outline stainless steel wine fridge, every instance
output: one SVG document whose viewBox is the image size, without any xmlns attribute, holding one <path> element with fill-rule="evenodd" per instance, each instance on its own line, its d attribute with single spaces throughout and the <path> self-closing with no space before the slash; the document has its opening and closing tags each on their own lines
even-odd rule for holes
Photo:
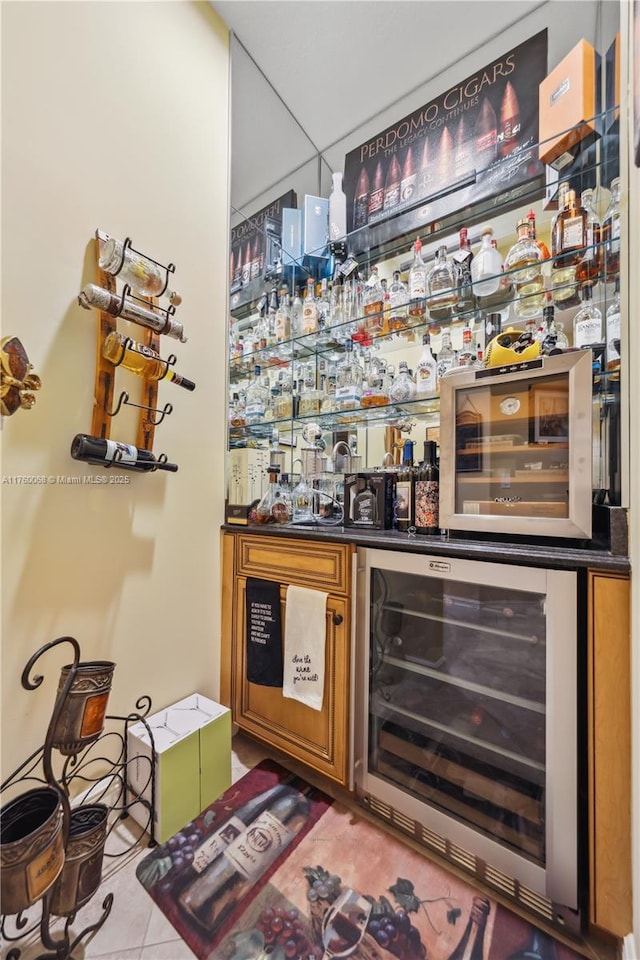
<svg viewBox="0 0 640 960">
<path fill-rule="evenodd" d="M 359 632 L 357 647 L 355 781 L 360 799 L 374 812 L 413 835 L 443 857 L 533 911 L 568 929 L 579 928 L 577 657 L 577 580 L 573 572 L 360 548 L 358 552 L 359 590 Z"/>
</svg>

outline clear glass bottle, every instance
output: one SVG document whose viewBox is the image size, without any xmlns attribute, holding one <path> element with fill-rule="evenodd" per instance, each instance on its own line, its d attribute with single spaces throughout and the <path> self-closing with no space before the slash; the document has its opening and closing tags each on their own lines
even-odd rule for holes
<svg viewBox="0 0 640 960">
<path fill-rule="evenodd" d="M 449 330 L 443 330 L 440 349 L 437 355 L 437 374 L 438 380 L 442 379 L 455 365 L 455 354 L 452 348 L 450 334 Z"/>
<path fill-rule="evenodd" d="M 455 312 L 460 316 L 467 314 L 475 310 L 476 306 L 474 291 L 472 285 L 472 268 L 474 257 L 468 239 L 468 228 L 462 227 L 459 232 L 459 248 L 451 254 L 456 269 L 458 298 Z"/>
<path fill-rule="evenodd" d="M 335 171 L 332 175 L 332 186 L 329 198 L 329 239 L 332 241 L 340 240 L 344 238 L 347 232 L 346 209 L 346 195 L 342 186 L 343 173 Z"/>
<path fill-rule="evenodd" d="M 552 237 L 552 295 L 555 302 L 567 307 L 575 305 L 579 302 L 579 286 L 576 280 L 577 267 L 583 255 L 587 238 L 587 215 L 585 209 L 577 205 L 575 191 L 568 188 L 564 194 L 564 206 L 557 216 Z"/>
<path fill-rule="evenodd" d="M 538 237 L 537 232 L 535 212 L 531 209 L 527 214 L 527 218 L 529 225 L 529 235 L 532 240 L 536 242 L 540 250 L 543 263 L 550 260 L 551 255 L 547 245 L 542 239 Z"/>
<path fill-rule="evenodd" d="M 281 371 L 278 378 L 279 388 L 279 392 L 274 404 L 274 420 L 282 420 L 291 418 L 293 414 L 292 399 L 292 381 L 290 376 Z"/>
<path fill-rule="evenodd" d="M 288 291 L 287 287 L 282 287 L 280 294 L 279 302 L 275 316 L 274 327 L 275 341 L 281 344 L 289 341 L 291 336 L 291 316 Z"/>
<path fill-rule="evenodd" d="M 616 277 L 615 284 L 614 298 L 611 304 L 606 311 L 606 369 L 610 371 L 619 369 L 621 364 L 620 345 L 621 330 L 620 313 L 620 308 L 619 277 Z"/>
<path fill-rule="evenodd" d="M 383 331 L 383 311 L 384 295 L 377 267 L 373 265 L 369 278 L 364 286 L 363 297 L 364 327 L 367 337 L 377 336 Z"/>
<path fill-rule="evenodd" d="M 585 348 L 602 341 L 602 315 L 600 311 L 592 302 L 592 287 L 588 285 L 582 288 L 582 307 L 576 314 L 574 318 L 574 347 Z"/>
<path fill-rule="evenodd" d="M 478 297 L 485 297 L 496 293 L 499 288 L 502 265 L 502 258 L 497 248 L 492 243 L 494 230 L 491 226 L 487 225 L 482 228 L 480 249 L 475 255 L 471 264 L 471 272 L 473 283 L 473 292 Z"/>
<path fill-rule="evenodd" d="M 319 293 L 317 299 L 318 321 L 323 321 L 325 331 L 329 331 L 331 324 L 331 300 L 329 288 L 329 282 L 326 277 L 321 280 Z"/>
<path fill-rule="evenodd" d="M 167 271 L 156 263 L 133 250 L 118 239 L 111 237 L 102 244 L 98 261 L 99 268 L 109 274 L 116 275 L 125 283 L 129 284 L 133 292 L 145 297 L 157 297 L 163 294 L 167 280 Z M 171 303 L 177 306 L 181 301 L 181 297 L 174 291 L 165 292 Z"/>
<path fill-rule="evenodd" d="M 396 270 L 393 274 L 393 279 L 388 288 L 388 295 L 389 299 L 388 304 L 388 324 L 390 332 L 398 332 L 403 330 L 407 324 L 408 308 L 407 304 L 409 299 L 407 286 L 401 279 L 401 272 Z"/>
<path fill-rule="evenodd" d="M 544 355 L 550 355 L 563 351 L 569 346 L 569 342 L 564 332 L 562 322 L 555 319 L 555 308 L 553 304 L 548 304 L 543 311 L 543 327 L 541 341 L 541 349 Z"/>
<path fill-rule="evenodd" d="M 423 350 L 416 366 L 416 397 L 436 396 L 438 387 L 437 364 L 432 352 L 430 344 L 430 337 L 428 333 L 423 334 Z"/>
<path fill-rule="evenodd" d="M 142 326 L 153 330 L 158 333 L 181 341 L 186 342 L 183 325 L 167 312 L 159 313 L 146 303 L 137 301 L 129 296 L 120 297 L 109 291 L 94 284 L 86 284 L 78 297 L 78 304 L 86 309 L 95 308 L 107 313 L 115 317 L 121 317 Z"/>
<path fill-rule="evenodd" d="M 105 359 L 151 381 L 159 381 L 166 380 L 191 391 L 195 390 L 196 384 L 174 371 L 171 366 L 156 353 L 147 346 L 132 339 L 117 331 L 113 331 L 107 335 L 102 346 L 102 354 Z"/>
<path fill-rule="evenodd" d="M 447 247 L 443 245 L 438 248 L 434 264 L 428 274 L 426 283 L 427 291 L 427 306 L 430 316 L 439 320 L 447 319 L 451 317 L 457 305 L 458 297 L 456 272 L 452 262 L 447 255 Z"/>
<path fill-rule="evenodd" d="M 581 285 L 597 283 L 602 272 L 602 254 L 601 237 L 602 225 L 593 204 L 593 190 L 587 189 L 582 192 L 581 199 L 581 204 L 587 215 L 586 224 L 585 249 L 577 268 L 576 276 Z"/>
<path fill-rule="evenodd" d="M 294 296 L 291 305 L 291 333 L 292 337 L 296 337 L 302 335 L 302 322 L 303 302 L 300 296 L 300 288 L 296 285 Z"/>
<path fill-rule="evenodd" d="M 266 408 L 270 398 L 269 388 L 263 384 L 261 368 L 259 364 L 254 367 L 254 376 L 246 391 L 245 417 L 248 425 L 260 424 L 263 421 Z"/>
<path fill-rule="evenodd" d="M 322 397 L 320 391 L 316 386 L 316 373 L 313 363 L 305 364 L 302 391 L 299 397 L 298 416 L 306 416 L 320 413 Z"/>
<path fill-rule="evenodd" d="M 510 249 L 505 259 L 505 272 L 510 275 L 514 286 L 515 298 L 512 305 L 516 316 L 524 320 L 541 312 L 545 302 L 545 288 L 541 265 L 542 255 L 537 243 L 529 235 L 529 222 L 526 217 L 517 221 L 517 241 Z"/>
<path fill-rule="evenodd" d="M 363 369 L 354 354 L 354 342 L 348 339 L 345 343 L 345 352 L 344 356 L 337 366 L 336 375 L 336 391 L 335 396 L 336 408 L 340 410 L 359 408 L 362 394 L 363 374 Z"/>
<path fill-rule="evenodd" d="M 607 280 L 613 280 L 619 274 L 620 264 L 620 239 L 621 235 L 620 200 L 620 179 L 615 177 L 610 186 L 611 195 L 609 204 L 602 223 L 602 237 L 604 244 L 604 267 Z"/>
<path fill-rule="evenodd" d="M 413 400 L 416 394 L 416 385 L 410 372 L 406 361 L 400 361 L 398 373 L 394 380 L 389 392 L 389 400 L 393 403 L 407 402 Z"/>
<path fill-rule="evenodd" d="M 466 324 L 462 332 L 462 346 L 457 355 L 457 367 L 462 368 L 471 366 L 476 357 L 475 351 L 473 345 L 473 335 L 470 325 Z"/>
<path fill-rule="evenodd" d="M 306 296 L 303 303 L 302 316 L 302 325 L 301 334 L 305 336 L 317 333 L 318 310 L 317 303 L 315 296 L 314 282 L 313 278 L 309 278 L 307 282 L 307 287 Z"/>
<path fill-rule="evenodd" d="M 269 481 L 267 490 L 256 508 L 256 518 L 259 523 L 274 523 L 283 524 L 288 522 L 291 514 L 290 505 L 278 480 L 279 470 L 278 466 L 270 466 L 267 470 Z"/>
<path fill-rule="evenodd" d="M 421 254 L 422 246 L 419 236 L 414 243 L 414 256 L 412 264 L 409 271 L 408 280 L 409 309 L 408 312 L 410 317 L 419 320 L 425 317 L 426 309 L 425 303 L 426 293 L 427 268 Z"/>
</svg>

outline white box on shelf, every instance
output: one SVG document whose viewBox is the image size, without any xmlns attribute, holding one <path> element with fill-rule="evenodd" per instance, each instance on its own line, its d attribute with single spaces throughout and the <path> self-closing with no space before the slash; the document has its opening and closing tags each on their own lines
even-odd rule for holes
<svg viewBox="0 0 640 960">
<path fill-rule="evenodd" d="M 129 727 L 127 736 L 129 801 L 135 794 L 151 804 L 151 740 L 147 726 L 151 730 L 155 755 L 155 836 L 162 844 L 223 793 L 231 785 L 231 714 L 229 709 L 199 694 L 194 694 Z M 149 830 L 149 810 L 138 800 L 129 809 L 131 816 L 142 826 Z"/>
</svg>

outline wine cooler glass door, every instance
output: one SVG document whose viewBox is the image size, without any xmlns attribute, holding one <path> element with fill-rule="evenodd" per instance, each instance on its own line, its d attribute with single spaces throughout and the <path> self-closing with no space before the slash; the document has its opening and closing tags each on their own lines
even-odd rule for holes
<svg viewBox="0 0 640 960">
<path fill-rule="evenodd" d="M 366 728 L 363 732 L 364 788 L 415 817 L 424 825 L 549 898 L 572 907 L 576 905 L 576 727 L 575 574 L 569 573 L 366 550 L 365 585 Z"/>
</svg>

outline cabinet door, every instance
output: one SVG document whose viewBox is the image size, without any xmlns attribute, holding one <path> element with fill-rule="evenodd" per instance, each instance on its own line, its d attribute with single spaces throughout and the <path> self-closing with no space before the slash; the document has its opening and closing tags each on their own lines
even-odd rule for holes
<svg viewBox="0 0 640 960">
<path fill-rule="evenodd" d="M 591 892 L 590 913 L 592 922 L 618 936 L 625 936 L 632 928 L 633 914 L 631 896 L 631 725 L 629 579 L 589 572 L 589 764 L 590 862 Z"/>
<path fill-rule="evenodd" d="M 317 771 L 342 784 L 347 783 L 348 743 L 349 661 L 350 635 L 348 600 L 329 595 L 326 610 L 325 685 L 322 711 L 317 711 L 295 700 L 284 698 L 281 688 L 268 687 L 248 682 L 246 678 L 246 577 L 238 577 L 236 584 L 235 614 L 233 708 L 235 721 L 241 729 L 308 765 Z M 282 623 L 284 624 L 286 607 L 286 585 L 281 590 Z"/>
</svg>

